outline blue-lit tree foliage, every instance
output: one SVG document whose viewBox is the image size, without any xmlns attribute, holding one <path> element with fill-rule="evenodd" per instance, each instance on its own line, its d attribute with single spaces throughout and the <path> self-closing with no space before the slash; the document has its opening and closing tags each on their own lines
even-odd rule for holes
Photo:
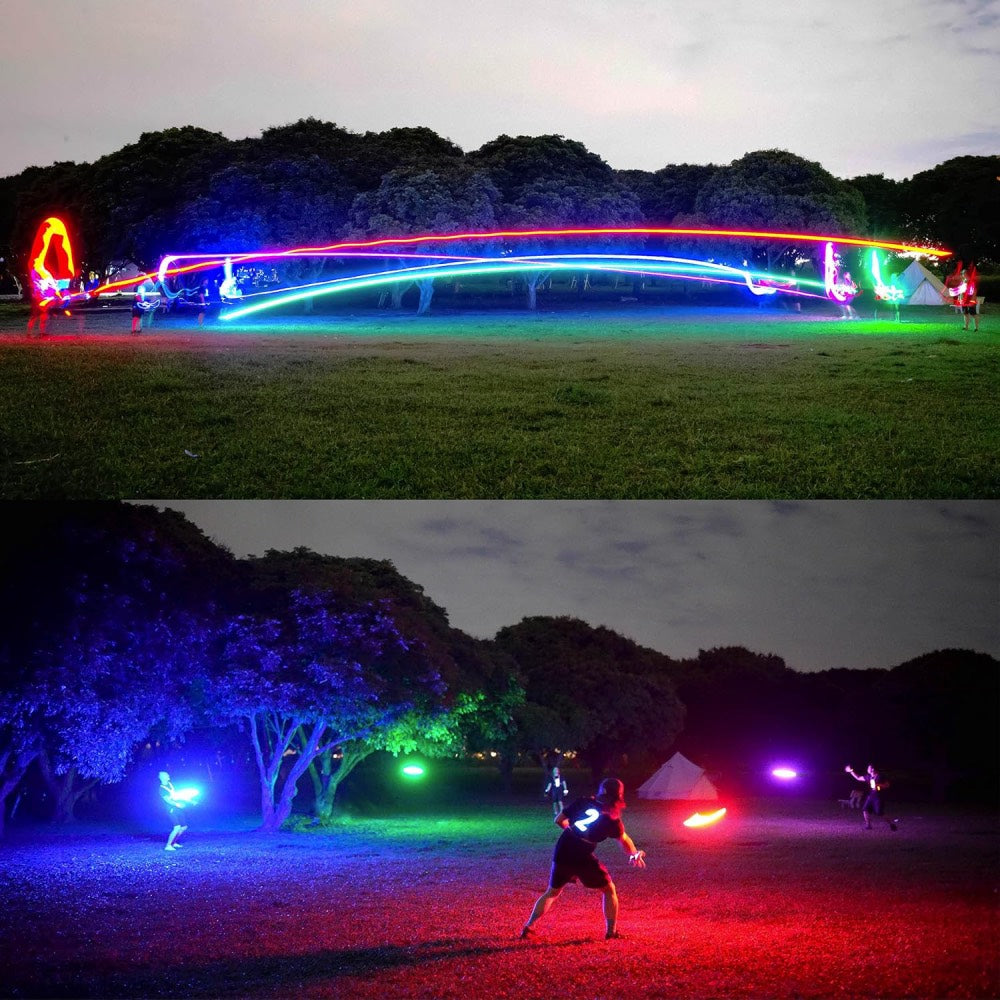
<svg viewBox="0 0 1000 1000">
<path fill-rule="evenodd" d="M 176 514 L 115 505 L 79 505 L 73 508 L 43 508 L 24 513 L 18 535 L 4 539 L 3 552 L 7 571 L 0 582 L 0 597 L 9 615 L 0 650 L 0 732 L 3 781 L 0 796 L 8 796 L 33 760 L 38 759 L 55 805 L 55 820 L 71 819 L 75 801 L 94 782 L 120 781 L 137 745 L 155 732 L 177 739 L 194 720 L 189 697 L 215 631 L 215 609 L 202 583 L 206 569 L 215 568 L 216 587 L 222 582 L 227 556 Z"/>
<path fill-rule="evenodd" d="M 411 644 L 384 610 L 376 606 L 345 608 L 333 595 L 292 591 L 282 613 L 236 617 L 224 627 L 219 672 L 210 680 L 209 697 L 217 718 L 242 722 L 251 740 L 259 775 L 263 831 L 276 831 L 290 815 L 299 780 L 318 756 L 350 742 L 368 739 L 381 730 L 396 724 L 407 712 L 444 694 L 440 676 L 416 644 Z"/>
</svg>

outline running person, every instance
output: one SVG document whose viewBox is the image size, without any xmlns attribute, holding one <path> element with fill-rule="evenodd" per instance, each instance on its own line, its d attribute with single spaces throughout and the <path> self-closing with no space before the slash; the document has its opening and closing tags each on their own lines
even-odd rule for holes
<svg viewBox="0 0 1000 1000">
<path fill-rule="evenodd" d="M 879 774 L 872 764 L 868 764 L 865 776 L 857 774 L 849 764 L 844 770 L 858 781 L 868 784 L 869 791 L 862 806 L 864 825 L 866 829 L 872 829 L 871 822 L 871 815 L 882 816 L 883 812 L 882 792 L 886 784 L 882 782 Z M 883 817 L 892 832 L 897 830 L 897 824 L 895 820 Z"/>
<path fill-rule="evenodd" d="M 187 805 L 186 800 L 175 798 L 173 785 L 167 772 L 162 771 L 158 775 L 160 783 L 160 795 L 167 807 L 169 816 L 173 824 L 165 849 L 167 851 L 174 851 L 177 847 L 184 846 L 175 843 L 177 837 L 189 828 L 184 821 L 186 817 L 184 811 Z"/>
<path fill-rule="evenodd" d="M 537 900 L 520 936 L 523 940 L 534 935 L 533 925 L 546 914 L 567 884 L 579 880 L 585 887 L 601 891 L 603 895 L 602 909 L 606 924 L 606 939 L 621 938 L 617 930 L 618 899 L 615 885 L 607 869 L 595 856 L 595 847 L 605 839 L 614 839 L 620 843 L 632 867 L 645 868 L 645 851 L 638 850 L 625 830 L 620 816 L 625 807 L 623 783 L 616 779 L 605 779 L 601 784 L 596 797 L 577 799 L 557 815 L 554 821 L 563 831 L 555 845 L 549 887 Z"/>
<path fill-rule="evenodd" d="M 550 773 L 550 780 L 542 793 L 552 802 L 554 815 L 558 815 L 562 811 L 565 800 L 568 796 L 569 792 L 568 786 L 558 766 L 553 766 Z"/>
</svg>

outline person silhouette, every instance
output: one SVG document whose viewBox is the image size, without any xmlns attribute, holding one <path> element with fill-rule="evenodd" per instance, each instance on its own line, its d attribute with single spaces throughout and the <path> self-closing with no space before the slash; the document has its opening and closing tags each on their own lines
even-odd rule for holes
<svg viewBox="0 0 1000 1000">
<path fill-rule="evenodd" d="M 184 799 L 175 798 L 175 790 L 170 780 L 169 772 L 161 771 L 158 776 L 160 783 L 160 794 L 167 808 L 169 817 L 173 823 L 165 848 L 166 851 L 174 851 L 183 845 L 176 843 L 177 837 L 188 829 L 188 825 L 184 822 L 186 816 L 184 811 L 188 804 Z"/>
<path fill-rule="evenodd" d="M 623 783 L 617 779 L 604 779 L 596 796 L 577 799 L 555 817 L 554 822 L 563 830 L 555 846 L 548 888 L 536 901 L 530 915 L 519 936 L 523 940 L 534 936 L 533 925 L 549 911 L 565 886 L 571 882 L 580 881 L 585 887 L 603 892 L 602 909 L 606 925 L 605 939 L 622 938 L 617 929 L 619 906 L 616 887 L 607 869 L 595 856 L 595 849 L 602 840 L 613 839 L 618 841 L 633 867 L 645 868 L 645 851 L 638 850 L 625 830 L 620 816 L 625 807 Z"/>
</svg>

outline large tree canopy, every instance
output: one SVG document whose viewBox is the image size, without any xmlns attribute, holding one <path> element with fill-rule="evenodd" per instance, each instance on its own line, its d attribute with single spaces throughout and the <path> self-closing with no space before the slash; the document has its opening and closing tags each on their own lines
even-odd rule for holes
<svg viewBox="0 0 1000 1000">
<path fill-rule="evenodd" d="M 157 729 L 166 738 L 179 738 L 193 723 L 190 695 L 213 637 L 214 589 L 224 590 L 231 563 L 227 553 L 209 543 L 197 529 L 174 512 L 121 505 L 79 504 L 68 510 L 58 506 L 16 506 L 6 513 L 18 521 L 18 531 L 5 538 L 0 560 L 6 570 L 0 582 L 0 599 L 8 617 L 0 649 L 3 749 L 8 779 L 0 794 L 6 796 L 19 779 L 16 770 L 41 753 L 61 819 L 68 819 L 82 788 L 76 778 L 107 782 L 120 780 L 137 744 Z"/>
<path fill-rule="evenodd" d="M 641 755 L 658 756 L 672 745 L 682 726 L 683 710 L 670 675 L 671 659 L 603 627 L 596 628 L 574 618 L 533 617 L 499 631 L 494 642 L 514 660 L 521 673 L 526 695 L 525 710 L 518 715 L 521 726 L 516 735 L 518 749 L 540 753 L 546 748 L 577 749 L 596 777 L 626 756 Z"/>
<path fill-rule="evenodd" d="M 461 165 L 436 169 L 401 168 L 386 174 L 377 190 L 363 193 L 356 199 L 351 211 L 354 233 L 359 236 L 403 236 L 429 234 L 458 234 L 487 230 L 493 227 L 496 220 L 495 208 L 499 194 L 486 174 Z M 473 254 L 479 248 L 474 240 L 450 242 L 444 250 L 437 243 L 419 243 L 407 246 L 407 251 L 456 254 Z M 429 309 L 433 293 L 434 277 L 419 277 L 414 279 L 420 291 L 418 313 L 423 314 Z M 398 283 L 392 286 L 394 306 L 399 306 L 404 285 Z"/>
<path fill-rule="evenodd" d="M 904 231 L 910 239 L 945 244 L 959 259 L 977 261 L 981 269 L 1000 266 L 1000 156 L 962 156 L 947 161 L 929 170 L 918 173 L 903 187 L 902 199 Z"/>
<path fill-rule="evenodd" d="M 486 172 L 500 190 L 501 200 L 497 211 L 499 224 L 508 228 L 552 228 L 581 226 L 608 227 L 625 226 L 642 220 L 638 198 L 617 176 L 607 163 L 580 143 L 557 135 L 512 137 L 503 135 L 467 155 L 467 161 Z M 553 240 L 535 239 L 511 244 L 510 251 L 518 253 L 549 253 L 567 249 L 565 245 Z M 536 308 L 537 287 L 548 275 L 545 269 L 529 271 L 525 276 L 527 304 L 530 309 Z M 595 249 L 607 241 L 590 239 L 585 246 L 572 249 Z"/>
<path fill-rule="evenodd" d="M 864 200 L 859 191 L 847 183 L 836 179 L 818 164 L 782 150 L 767 150 L 750 153 L 715 171 L 700 188 L 696 200 L 696 220 L 699 224 L 746 229 L 773 229 L 809 233 L 851 234 L 863 231 L 866 222 Z M 790 269 L 798 258 L 817 256 L 816 244 L 760 241 L 734 241 L 729 250 L 730 262 L 739 265 L 744 258 L 770 269 L 780 266 Z M 715 252 L 719 255 L 720 245 L 715 244 Z"/>
<path fill-rule="evenodd" d="M 346 606 L 370 605 L 383 609 L 410 644 L 420 649 L 424 658 L 433 663 L 442 683 L 440 697 L 415 702 L 384 726 L 364 731 L 355 737 L 323 748 L 306 770 L 313 785 L 313 814 L 323 821 L 333 813 L 338 789 L 356 767 L 379 749 L 395 753 L 418 751 L 428 755 L 453 754 L 470 742 L 480 745 L 503 738 L 520 695 L 512 665 L 488 643 L 475 640 L 450 625 L 445 610 L 429 599 L 420 586 L 402 576 L 389 561 L 323 556 L 302 547 L 286 553 L 268 552 L 264 557 L 247 561 L 258 605 L 271 606 L 275 595 L 292 585 L 331 595 Z M 301 750 L 301 730 L 293 743 Z"/>
</svg>

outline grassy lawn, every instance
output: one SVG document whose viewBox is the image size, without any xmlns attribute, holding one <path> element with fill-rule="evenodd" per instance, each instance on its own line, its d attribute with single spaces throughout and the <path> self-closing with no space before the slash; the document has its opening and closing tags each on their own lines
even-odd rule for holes
<svg viewBox="0 0 1000 1000">
<path fill-rule="evenodd" d="M 526 316 L 522 313 L 387 317 L 383 314 L 230 327 L 157 327 L 130 338 L 128 313 L 87 316 L 82 336 L 73 320 L 55 316 L 47 339 L 28 341 L 19 320 L 0 318 L 0 422 L 0 496 L 7 498 L 983 498 L 1000 496 L 1000 427 L 996 418 L 1000 339 L 985 316 L 979 334 L 966 333 L 945 309 L 898 324 L 784 313 L 666 307 Z"/>
<path fill-rule="evenodd" d="M 775 1000 L 843 997 L 986 998 L 1000 993 L 997 941 L 997 824 L 994 816 L 955 809 L 907 809 L 894 833 L 882 824 L 866 832 L 857 817 L 829 801 L 733 802 L 719 827 L 688 831 L 679 821 L 692 810 L 634 801 L 624 815 L 630 833 L 649 856 L 645 871 L 631 870 L 614 842 L 597 848 L 618 886 L 622 940 L 604 941 L 599 894 L 570 885 L 527 943 L 515 938 L 546 880 L 556 831 L 546 802 L 455 802 L 446 811 L 346 820 L 327 830 L 260 836 L 231 822 L 227 829 L 193 825 L 180 852 L 163 852 L 164 833 L 151 818 L 145 830 L 95 825 L 59 832 L 30 826 L 11 831 L 0 873 L 0 945 L 5 997 L 355 997 L 496 998 L 767 997 Z"/>
</svg>

